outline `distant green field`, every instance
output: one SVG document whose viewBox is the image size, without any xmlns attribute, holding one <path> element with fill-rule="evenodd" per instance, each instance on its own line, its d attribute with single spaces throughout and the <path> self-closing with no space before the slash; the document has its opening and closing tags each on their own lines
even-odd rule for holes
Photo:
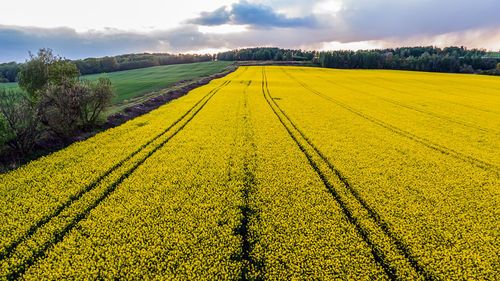
<svg viewBox="0 0 500 281">
<path fill-rule="evenodd" d="M 131 98 L 140 94 L 165 87 L 173 83 L 186 79 L 194 78 L 203 75 L 212 74 L 218 72 L 230 64 L 230 62 L 203 62 L 199 63 L 173 65 L 152 67 L 125 71 L 114 72 L 105 74 L 113 81 L 117 91 L 117 96 L 115 102 Z M 95 74 L 91 75 L 87 75 L 83 77 L 92 80 L 96 79 L 102 74 Z"/>
<path fill-rule="evenodd" d="M 500 52 L 490 52 L 486 54 L 485 57 L 494 58 L 500 58 Z"/>
<path fill-rule="evenodd" d="M 13 89 L 18 88 L 18 84 L 15 82 L 11 82 L 9 83 L 0 83 L 0 89 Z"/>
<path fill-rule="evenodd" d="M 131 98 L 143 93 L 166 87 L 171 84 L 181 80 L 194 78 L 203 75 L 208 75 L 216 73 L 220 71 L 232 62 L 220 61 L 217 62 L 207 62 L 184 64 L 152 67 L 146 68 L 122 71 L 107 73 L 106 75 L 112 80 L 117 91 L 117 96 L 113 102 L 117 102 Z M 1 83 L 0 88 L 7 88 L 12 89 L 17 88 L 17 83 Z M 82 78 L 86 79 L 95 80 L 103 74 L 82 75 Z"/>
</svg>

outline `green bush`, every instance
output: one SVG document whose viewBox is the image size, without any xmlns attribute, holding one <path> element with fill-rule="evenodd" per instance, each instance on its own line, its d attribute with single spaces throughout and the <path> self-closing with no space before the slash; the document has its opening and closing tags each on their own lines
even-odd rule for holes
<svg viewBox="0 0 500 281">
<path fill-rule="evenodd" d="M 80 121 L 84 127 L 91 127 L 95 125 L 100 115 L 107 106 L 109 105 L 116 94 L 111 80 L 107 77 L 99 77 L 96 82 L 84 81 L 88 86 L 89 90 L 82 99 L 80 107 Z"/>
<path fill-rule="evenodd" d="M 39 122 L 36 105 L 31 100 L 28 96 L 21 92 L 9 90 L 0 90 L 0 143 L 11 148 L 22 155 L 29 153 L 33 148 L 40 135 L 41 129 L 40 131 Z"/>
<path fill-rule="evenodd" d="M 80 108 L 84 97 L 88 95 L 89 87 L 83 83 L 74 83 L 68 80 L 67 80 L 59 85 L 49 85 L 47 89 L 41 93 L 39 104 L 39 109 L 42 123 L 48 127 L 57 135 L 63 137 L 67 137 L 74 132 L 80 119 Z"/>
<path fill-rule="evenodd" d="M 1 153 L 4 149 L 4 146 L 5 142 L 8 138 L 7 137 L 8 127 L 7 122 L 4 117 L 3 114 L 0 114 L 0 151 Z"/>
<path fill-rule="evenodd" d="M 49 85 L 46 91 L 42 92 L 39 103 L 39 109 L 43 124 L 49 127 L 55 133 L 60 136 L 65 137 L 69 136 L 76 130 L 79 125 L 86 128 L 90 128 L 96 125 L 98 119 L 103 110 L 108 106 L 115 94 L 111 80 L 105 77 L 101 77 L 95 82 L 87 81 L 79 82 L 75 82 L 71 80 L 65 80 L 59 85 Z"/>
</svg>

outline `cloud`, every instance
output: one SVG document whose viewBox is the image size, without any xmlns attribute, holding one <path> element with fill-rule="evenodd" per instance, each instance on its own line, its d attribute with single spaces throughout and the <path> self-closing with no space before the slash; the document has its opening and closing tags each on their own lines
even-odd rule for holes
<svg viewBox="0 0 500 281">
<path fill-rule="evenodd" d="M 400 37 L 405 38 L 420 35 L 428 36 L 481 27 L 500 27 L 500 19 L 498 12 L 500 8 L 500 1 L 494 0 L 478 0 L 474 1 L 464 0 L 409 0 L 405 1 L 395 0 L 374 1 L 370 0 L 343 0 L 342 8 L 339 12 L 342 23 L 349 31 L 349 35 L 341 39 L 345 41 L 354 40 L 365 40 L 380 39 L 388 37 Z"/>
<path fill-rule="evenodd" d="M 500 28 L 500 18 L 497 13 L 500 9 L 500 1 L 494 0 L 477 0 L 472 3 L 468 0 L 405 0 L 320 0 L 308 1 L 306 6 L 303 1 L 292 0 L 288 1 L 280 0 L 261 0 L 257 3 L 253 3 L 243 0 L 228 6 L 224 6 L 212 12 L 204 12 L 198 17 L 188 22 L 201 25 L 218 25 L 222 24 L 249 25 L 257 30 L 272 27 L 296 29 L 305 28 L 319 30 L 328 37 L 328 41 L 351 42 L 400 38 L 405 39 L 416 36 L 431 36 L 464 30 L 483 28 Z M 289 17 L 284 14 L 276 11 L 284 11 L 288 14 L 292 13 L 296 17 Z M 296 36 L 304 36 L 303 33 Z M 296 13 L 301 10 L 301 14 Z"/>
<path fill-rule="evenodd" d="M 273 27 L 289 28 L 306 27 L 312 28 L 317 26 L 317 19 L 312 15 L 301 17 L 288 17 L 284 14 L 275 12 L 272 7 L 265 5 L 256 3 L 252 3 L 242 0 L 242 1 L 232 4 L 230 10 L 225 6 L 219 8 L 214 11 L 201 13 L 199 17 L 192 19 L 187 22 L 202 25 L 220 25 L 224 24 L 249 25 L 256 28 Z"/>
<path fill-rule="evenodd" d="M 169 52 L 174 53 L 211 48 L 225 48 L 229 46 L 235 48 L 225 36 L 222 41 L 218 34 L 208 34 L 200 32 L 197 26 L 191 25 L 172 29 L 141 33 L 124 31 L 115 29 L 108 29 L 100 31 L 77 32 L 73 29 L 67 28 L 41 28 L 0 25 L 0 62 L 15 61 L 22 62 L 27 59 L 29 50 L 34 53 L 40 48 L 51 48 L 57 54 L 70 59 L 77 59 L 89 57 L 97 57 L 117 55 L 126 53 L 153 52 Z"/>
<path fill-rule="evenodd" d="M 99 56 L 119 54 L 123 52 L 130 52 L 137 51 L 151 45 L 152 39 L 138 34 L 122 32 L 113 30 L 98 32 L 91 31 L 83 33 L 78 33 L 74 30 L 69 28 L 44 28 L 9 26 L 4 26 L 0 25 L 0 61 L 14 60 L 19 61 L 24 61 L 28 56 L 28 51 L 35 52 L 40 48 L 45 47 L 52 48 L 55 52 L 69 58 L 79 58 L 83 56 Z"/>
<path fill-rule="evenodd" d="M 230 22 L 230 17 L 231 13 L 227 11 L 225 6 L 223 6 L 216 10 L 211 12 L 202 12 L 198 18 L 193 19 L 188 22 L 201 25 L 211 26 L 214 25 L 221 25 L 226 24 Z"/>
<path fill-rule="evenodd" d="M 378 41 L 379 47 L 408 46 L 429 46 L 429 45 L 441 47 L 452 46 L 466 46 L 469 48 L 475 48 L 499 51 L 500 49 L 500 29 L 496 28 L 476 28 L 472 29 L 469 29 L 429 36 L 412 36 L 405 38 L 387 38 Z"/>
<path fill-rule="evenodd" d="M 417 45 L 434 45 L 443 47 L 447 45 L 458 45 L 495 50 L 500 50 L 500 19 L 496 13 L 500 8 L 500 1 L 484 0 L 477 0 L 472 4 L 462 0 L 443 0 L 439 1 L 421 0 L 398 1 L 394 0 L 319 0 L 311 1 L 311 7 L 302 14 L 294 14 L 292 18 L 286 9 L 295 10 L 294 5 L 303 6 L 305 2 L 297 0 L 291 0 L 288 8 L 285 0 L 260 0 L 259 4 L 243 1 L 220 7 L 212 12 L 202 12 L 198 18 L 189 20 L 178 27 L 139 32 L 107 28 L 99 31 L 94 30 L 78 32 L 70 28 L 43 28 L 0 25 L 0 61 L 24 61 L 28 56 L 28 51 L 36 52 L 40 48 L 47 47 L 53 49 L 55 53 L 73 59 L 142 52 L 169 52 L 173 53 L 212 49 L 229 49 L 258 46 L 274 46 L 286 48 L 318 49 L 327 48 L 350 48 L 367 45 L 390 47 Z M 218 28 L 221 28 L 228 32 L 214 32 Z"/>
<path fill-rule="evenodd" d="M 97 57 L 148 51 L 153 52 L 169 52 L 174 53 L 218 48 L 230 49 L 248 46 L 278 46 L 289 47 L 314 42 L 319 35 L 313 36 L 315 31 L 308 32 L 311 36 L 296 37 L 297 29 L 278 28 L 265 32 L 258 30 L 251 30 L 243 32 L 236 32 L 223 34 L 199 32 L 197 25 L 186 25 L 182 27 L 166 30 L 160 30 L 144 33 L 130 32 L 113 29 L 102 31 L 92 31 L 80 33 L 68 28 L 38 28 L 0 25 L 0 62 L 15 61 L 21 62 L 28 58 L 28 51 L 35 52 L 40 48 L 52 48 L 55 53 L 70 59 L 77 59 L 89 57 Z"/>
</svg>

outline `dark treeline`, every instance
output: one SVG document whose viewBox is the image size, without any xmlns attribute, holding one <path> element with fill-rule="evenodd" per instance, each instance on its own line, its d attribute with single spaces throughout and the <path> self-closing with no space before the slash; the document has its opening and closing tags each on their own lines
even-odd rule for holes
<svg viewBox="0 0 500 281">
<path fill-rule="evenodd" d="M 285 49 L 273 48 L 269 48 L 265 47 L 263 48 L 250 48 L 230 51 L 219 53 L 216 56 L 217 60 L 228 61 L 249 61 L 253 60 L 264 61 L 268 60 L 279 61 L 312 61 L 315 55 L 315 51 L 308 51 Z"/>
<path fill-rule="evenodd" d="M 109 72 L 142 68 L 154 66 L 189 63 L 210 61 L 214 58 L 210 55 L 198 55 L 182 54 L 178 55 L 168 54 L 151 54 L 146 53 L 142 54 L 129 54 L 112 57 L 93 58 L 89 58 L 82 60 L 78 60 L 72 61 L 77 67 L 82 75 L 91 74 L 95 74 Z M 11 62 L 9 63 L 0 64 L 0 83 L 7 82 L 16 82 L 18 79 L 18 74 L 21 70 L 24 64 Z"/>
<path fill-rule="evenodd" d="M 463 47 L 449 47 L 442 49 L 430 46 L 431 47 L 410 47 L 391 49 L 360 51 L 336 51 L 320 52 L 271 48 L 253 48 L 229 51 L 216 54 L 217 60 L 235 61 L 258 60 L 287 61 L 310 61 L 322 67 L 352 69 L 390 69 L 437 72 L 468 73 L 495 74 L 500 74 L 498 67 L 500 60 L 498 53 L 487 52 L 484 50 L 473 49 L 469 50 Z"/>
<path fill-rule="evenodd" d="M 12 62 L 8 63 L 0 64 L 0 83 L 10 82 L 14 82 L 17 81 L 17 77 L 19 72 L 20 72 L 20 67 L 21 65 L 14 62 Z"/>
<path fill-rule="evenodd" d="M 474 49 L 468 50 L 463 47 L 448 47 L 443 49 L 432 47 L 414 47 L 364 51 L 342 51 L 322 52 L 318 54 L 316 58 L 319 65 L 323 67 L 353 69 L 391 69 L 435 72 L 466 73 L 498 74 L 497 65 L 500 61 L 495 53 L 489 53 L 483 50 Z"/>
</svg>

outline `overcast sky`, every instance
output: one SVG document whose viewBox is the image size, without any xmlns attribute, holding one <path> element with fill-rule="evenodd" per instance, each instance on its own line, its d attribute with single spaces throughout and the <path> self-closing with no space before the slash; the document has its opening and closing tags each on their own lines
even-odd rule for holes
<svg viewBox="0 0 500 281">
<path fill-rule="evenodd" d="M 362 49 L 422 45 L 448 46 L 455 45 L 500 51 L 500 0 L 494 0 L 250 0 L 219 0 L 213 1 L 191 0 L 143 0 L 139 1 L 91 0 L 80 1 L 58 0 L 17 0 L 3 2 L 0 6 L 0 62 L 15 61 L 22 62 L 28 57 L 28 51 L 36 52 L 41 47 L 52 48 L 56 54 L 73 59 L 142 52 L 201 53 L 211 53 L 237 48 L 257 46 L 275 46 L 285 48 L 298 48 L 310 50 Z"/>
</svg>

